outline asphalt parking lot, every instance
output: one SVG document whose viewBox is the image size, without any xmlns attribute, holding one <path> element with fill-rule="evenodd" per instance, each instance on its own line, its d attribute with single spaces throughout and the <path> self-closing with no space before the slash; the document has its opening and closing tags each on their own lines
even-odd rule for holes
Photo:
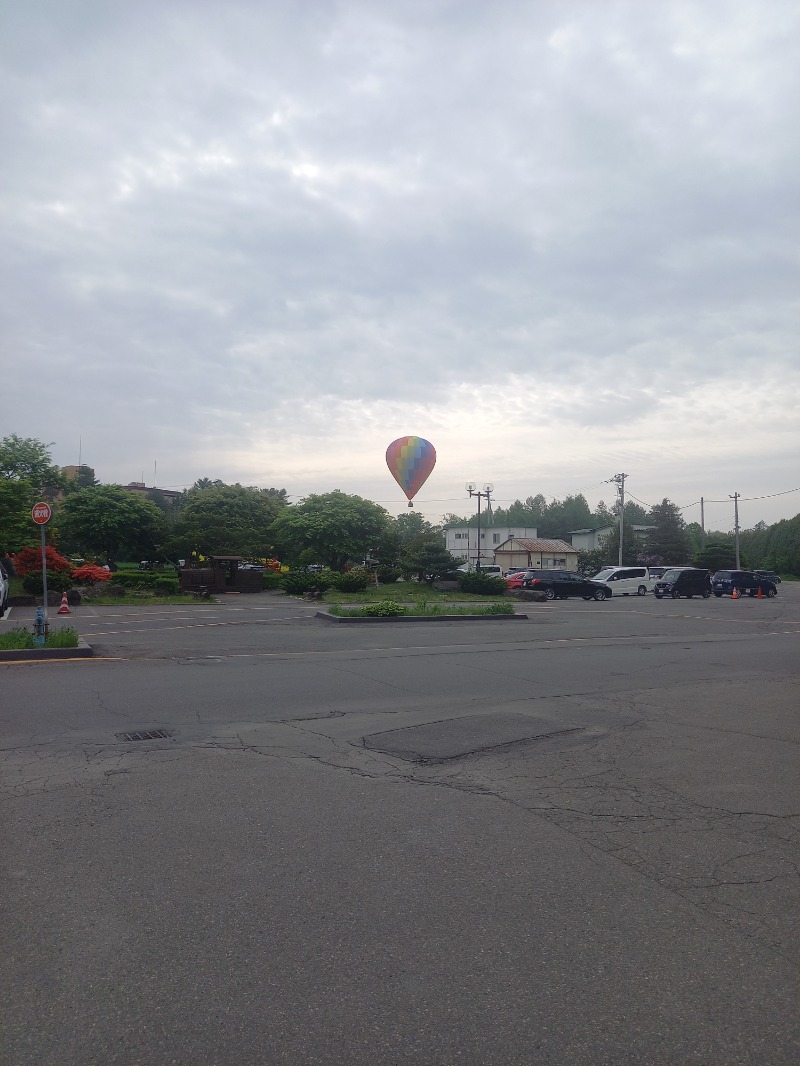
<svg viewBox="0 0 800 1066">
<path fill-rule="evenodd" d="M 3 1060 L 12 1063 L 527 1063 L 795 1063 L 798 1056 L 798 702 L 800 586 L 783 583 L 776 600 L 655 600 L 651 597 L 520 605 L 529 621 L 332 627 L 314 617 L 317 606 L 270 593 L 187 607 L 77 608 L 67 620 L 96 648 L 95 660 L 0 665 L 3 823 Z M 27 623 L 26 612 L 16 609 L 0 626 Z M 123 739 L 160 730 L 155 740 Z"/>
</svg>

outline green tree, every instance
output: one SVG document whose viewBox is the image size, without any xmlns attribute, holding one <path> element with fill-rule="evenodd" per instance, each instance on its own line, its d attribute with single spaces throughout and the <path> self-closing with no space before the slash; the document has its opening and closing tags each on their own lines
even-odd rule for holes
<svg viewBox="0 0 800 1066">
<path fill-rule="evenodd" d="M 633 525 L 628 520 L 626 512 L 623 524 L 623 544 L 622 563 L 627 566 L 634 565 L 639 561 L 644 549 L 642 539 L 634 532 Z M 604 558 L 601 565 L 617 565 L 619 561 L 619 523 L 617 519 L 611 531 L 602 541 L 599 549 L 591 555 Z"/>
<path fill-rule="evenodd" d="M 721 569 L 730 569 L 735 567 L 736 563 L 735 545 L 730 542 L 709 542 L 705 548 L 698 550 L 693 556 L 693 564 L 699 567 L 706 568 L 714 572 Z"/>
<path fill-rule="evenodd" d="M 665 498 L 660 504 L 653 507 L 648 517 L 648 524 L 654 527 L 648 532 L 646 544 L 646 553 L 649 559 L 664 565 L 685 563 L 690 557 L 690 547 L 685 528 L 685 523 L 678 506 Z"/>
<path fill-rule="evenodd" d="M 286 507 L 274 523 L 273 533 L 281 554 L 291 553 L 297 558 L 302 553 L 313 554 L 316 560 L 335 570 L 342 570 L 348 561 L 363 561 L 373 550 L 377 550 L 389 527 L 390 518 L 385 509 L 370 501 L 337 490 L 328 493 L 309 496 L 299 504 Z"/>
<path fill-rule="evenodd" d="M 185 556 L 195 550 L 204 555 L 239 555 L 251 558 L 263 558 L 272 554 L 274 543 L 272 532 L 273 523 L 286 506 L 276 491 L 238 485 L 227 485 L 220 482 L 189 490 L 173 528 L 163 546 L 163 553 L 169 557 Z"/>
<path fill-rule="evenodd" d="M 80 490 L 67 496 L 58 510 L 59 537 L 62 548 L 68 552 L 99 556 L 104 559 L 111 569 L 115 569 L 117 560 L 125 554 L 150 558 L 157 554 L 163 531 L 163 519 L 161 513 L 153 503 L 117 486 L 101 485 Z"/>
<path fill-rule="evenodd" d="M 60 486 L 63 480 L 60 470 L 52 464 L 49 450 L 51 446 L 32 438 L 21 438 L 14 433 L 0 441 L 0 552 L 14 553 L 35 539 L 37 532 L 31 518 L 31 507 L 48 489 Z"/>
<path fill-rule="evenodd" d="M 426 542 L 410 544 L 400 556 L 400 566 L 405 574 L 416 576 L 419 581 L 430 583 L 443 577 L 454 570 L 456 565 L 452 556 L 440 541 L 430 540 Z"/>
<path fill-rule="evenodd" d="M 0 477 L 28 482 L 37 494 L 47 487 L 60 487 L 64 480 L 61 470 L 52 464 L 50 453 L 51 444 L 46 444 L 34 438 L 21 438 L 15 433 L 0 441 Z"/>
<path fill-rule="evenodd" d="M 94 469 L 86 465 L 81 465 L 78 469 L 77 473 L 75 477 L 65 477 L 63 485 L 63 490 L 65 494 L 71 493 L 87 487 L 95 487 L 100 484 L 95 477 Z"/>
</svg>

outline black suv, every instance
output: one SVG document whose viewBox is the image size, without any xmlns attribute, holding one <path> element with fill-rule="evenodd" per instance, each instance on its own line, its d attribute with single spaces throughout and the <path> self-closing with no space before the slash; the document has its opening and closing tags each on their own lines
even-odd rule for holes
<svg viewBox="0 0 800 1066">
<path fill-rule="evenodd" d="M 763 578 L 773 582 L 776 586 L 781 583 L 781 577 L 776 572 L 756 569 L 752 572 L 759 578 Z"/>
<path fill-rule="evenodd" d="M 712 583 L 714 595 L 719 598 L 724 594 L 732 594 L 735 588 L 740 596 L 746 592 L 751 597 L 757 596 L 760 589 L 762 596 L 773 597 L 777 594 L 777 587 L 774 581 L 750 571 L 740 570 L 720 570 L 715 573 Z"/>
<path fill-rule="evenodd" d="M 688 598 L 698 595 L 708 599 L 711 595 L 712 589 L 710 573 L 707 569 L 685 568 L 669 568 L 655 584 L 654 589 L 654 596 L 659 599 L 669 596 L 674 599 L 684 596 Z"/>
<path fill-rule="evenodd" d="M 522 588 L 543 591 L 549 600 L 580 596 L 587 601 L 593 599 L 601 601 L 611 596 L 611 589 L 603 583 L 590 580 L 575 572 L 560 570 L 531 570 L 522 584 Z"/>
</svg>

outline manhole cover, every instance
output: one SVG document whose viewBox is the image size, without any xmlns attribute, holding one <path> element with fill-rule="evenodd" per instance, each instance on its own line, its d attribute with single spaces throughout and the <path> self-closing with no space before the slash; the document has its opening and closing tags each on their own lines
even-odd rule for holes
<svg viewBox="0 0 800 1066">
<path fill-rule="evenodd" d="M 413 762 L 439 762 L 511 744 L 582 731 L 578 728 L 559 725 L 550 720 L 512 713 L 498 713 L 444 720 L 419 726 L 413 726 L 366 736 L 363 741 L 365 747 L 385 752 Z"/>
<path fill-rule="evenodd" d="M 126 741 L 142 741 L 158 739 L 165 739 L 174 735 L 175 730 L 157 729 L 158 730 L 135 731 L 118 733 L 116 736 L 119 740 Z"/>
</svg>

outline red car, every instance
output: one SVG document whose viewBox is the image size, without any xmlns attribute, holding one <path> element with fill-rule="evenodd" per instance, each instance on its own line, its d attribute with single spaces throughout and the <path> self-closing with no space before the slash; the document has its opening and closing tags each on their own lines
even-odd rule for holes
<svg viewBox="0 0 800 1066">
<path fill-rule="evenodd" d="M 536 573 L 536 571 L 525 569 L 524 570 L 516 571 L 507 575 L 504 579 L 509 589 L 522 588 L 524 580 Z"/>
</svg>

